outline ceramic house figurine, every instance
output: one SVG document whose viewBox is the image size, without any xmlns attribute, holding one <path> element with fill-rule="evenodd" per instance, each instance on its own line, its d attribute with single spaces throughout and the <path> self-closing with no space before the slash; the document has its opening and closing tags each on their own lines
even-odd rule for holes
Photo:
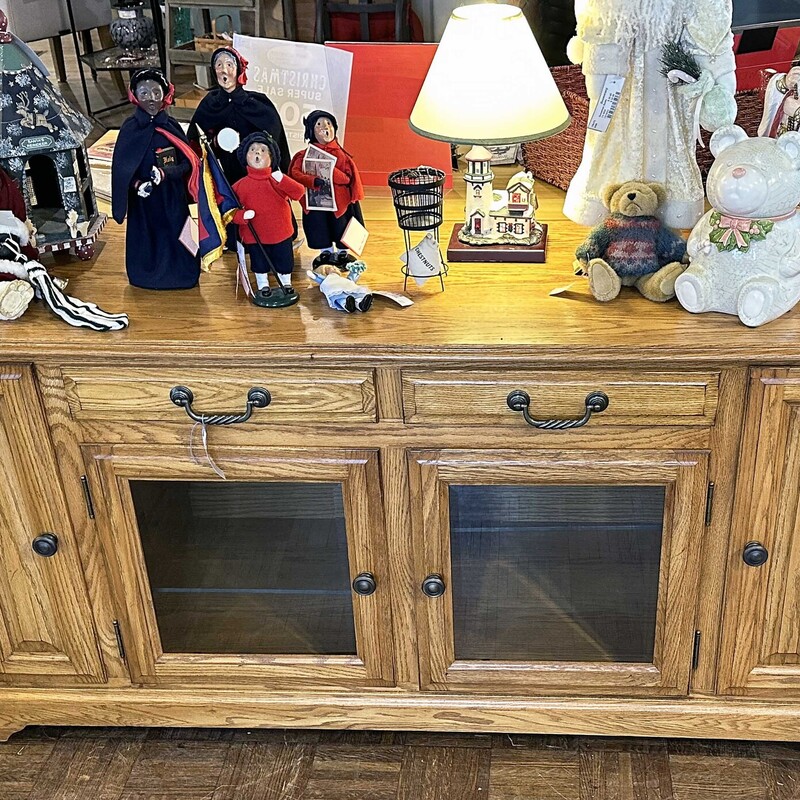
<svg viewBox="0 0 800 800">
<path fill-rule="evenodd" d="M 304 193 L 304 187 L 279 170 L 280 154 L 277 142 L 266 132 L 256 132 L 245 137 L 238 150 L 238 157 L 247 170 L 247 175 L 232 186 L 242 207 L 236 213 L 233 220 L 240 230 L 240 239 L 250 260 L 250 267 L 256 278 L 258 290 L 252 301 L 258 306 L 265 292 L 269 297 L 269 258 L 282 285 L 291 287 L 291 277 L 294 261 L 292 242 L 294 231 L 290 200 L 300 200 Z"/>
<path fill-rule="evenodd" d="M 0 167 L 22 188 L 27 215 L 37 230 L 37 247 L 41 252 L 71 250 L 81 258 L 92 258 L 94 242 L 106 221 L 106 215 L 98 212 L 84 140 L 92 129 L 89 120 L 69 106 L 59 91 L 48 79 L 42 63 L 30 49 L 7 31 L 5 15 L 0 12 Z M 67 215 L 74 215 L 75 225 L 70 226 Z"/>
<path fill-rule="evenodd" d="M 737 315 L 744 324 L 753 327 L 769 322 L 790 310 L 800 299 L 800 215 L 796 212 L 800 199 L 800 132 L 790 131 L 775 139 L 762 137 L 751 138 L 737 125 L 715 132 L 710 146 L 716 158 L 707 179 L 708 199 L 713 207 L 693 229 L 687 245 L 691 265 L 674 283 L 679 302 L 690 312 L 717 311 Z"/>
<path fill-rule="evenodd" d="M 763 136 L 775 138 L 789 131 L 800 131 L 800 65 L 795 65 L 786 73 L 778 73 L 773 75 L 768 83 L 765 94 L 765 103 L 763 115 L 758 131 L 759 136 Z"/>
<path fill-rule="evenodd" d="M 214 51 L 211 57 L 212 73 L 216 86 L 202 98 L 191 120 L 189 135 L 194 141 L 199 138 L 198 126 L 209 139 L 226 176 L 231 184 L 244 177 L 248 173 L 237 158 L 235 145 L 229 150 L 219 146 L 217 135 L 224 129 L 234 130 L 241 140 L 254 132 L 267 132 L 277 143 L 280 153 L 280 160 L 276 165 L 284 174 L 288 170 L 290 153 L 283 125 L 276 107 L 264 93 L 244 89 L 247 83 L 247 61 L 233 47 L 225 46 Z"/>
<path fill-rule="evenodd" d="M 170 118 L 166 110 L 172 101 L 174 89 L 159 69 L 143 69 L 131 76 L 129 95 L 136 111 L 122 125 L 114 151 L 112 166 L 112 210 L 114 219 L 120 224 L 127 215 L 126 246 L 126 268 L 130 284 L 145 289 L 188 289 L 197 285 L 200 273 L 200 256 L 192 253 L 183 243 L 189 218 L 189 195 L 186 187 L 190 176 L 198 167 L 198 162 L 180 126 Z"/>
<path fill-rule="evenodd" d="M 364 224 L 360 203 L 364 196 L 360 175 L 352 156 L 341 147 L 337 139 L 338 123 L 332 113 L 322 110 L 314 110 L 304 120 L 306 141 L 319 150 L 329 159 L 330 165 L 327 169 L 331 181 L 315 172 L 308 171 L 307 150 L 300 151 L 293 156 L 289 169 L 289 175 L 308 190 L 301 202 L 303 207 L 303 226 L 308 246 L 321 252 L 312 262 L 315 269 L 324 264 L 331 264 L 343 269 L 356 260 L 348 251 L 341 239 L 350 219 L 356 219 L 359 223 Z M 309 194 L 316 190 L 322 190 L 331 206 L 331 210 L 309 209 Z"/>
<path fill-rule="evenodd" d="M 660 0 L 644 3 L 639 0 L 576 0 L 577 34 L 568 46 L 568 55 L 574 63 L 581 63 L 590 102 L 590 124 L 586 136 L 581 164 L 569 187 L 563 213 L 579 225 L 595 226 L 607 215 L 601 194 L 605 186 L 633 179 L 664 185 L 667 196 L 658 213 L 666 226 L 683 230 L 692 227 L 703 214 L 705 196 L 695 153 L 695 118 L 708 99 L 734 110 L 735 66 L 731 29 L 732 9 L 731 0 Z M 708 75 L 702 93 L 693 98 L 661 72 L 663 47 L 671 42 L 681 43 Z M 720 103 L 719 91 L 727 93 L 730 103 Z M 733 124 L 733 118 L 715 121 L 718 125 Z"/>
<path fill-rule="evenodd" d="M 467 187 L 467 195 L 465 207 L 465 225 L 458 233 L 459 241 L 473 245 L 507 244 L 534 245 L 541 240 L 543 232 L 541 225 L 535 220 L 535 211 L 538 205 L 535 193 L 533 175 L 522 170 L 511 177 L 504 192 L 498 192 L 496 198 L 493 186 L 494 174 L 491 169 L 492 152 L 481 146 L 475 146 L 466 154 L 467 170 L 464 175 Z"/>
</svg>

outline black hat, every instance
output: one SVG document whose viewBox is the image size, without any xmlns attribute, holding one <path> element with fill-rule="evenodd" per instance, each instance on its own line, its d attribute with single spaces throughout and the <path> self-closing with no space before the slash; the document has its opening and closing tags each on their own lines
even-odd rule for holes
<svg viewBox="0 0 800 800">
<path fill-rule="evenodd" d="M 319 119 L 326 118 L 330 120 L 334 128 L 334 131 L 338 133 L 338 124 L 334 115 L 330 112 L 318 109 L 311 112 L 308 116 L 304 118 L 304 139 L 313 143 L 314 139 L 314 126 Z"/>
<path fill-rule="evenodd" d="M 154 68 L 147 68 L 136 71 L 130 79 L 130 91 L 135 94 L 136 88 L 141 81 L 148 80 L 154 80 L 162 86 L 165 95 L 169 92 L 170 84 L 161 70 Z"/>
<path fill-rule="evenodd" d="M 247 135 L 241 142 L 237 150 L 237 157 L 241 165 L 246 168 L 247 164 L 247 153 L 250 146 L 254 143 L 262 143 L 267 145 L 269 149 L 273 169 L 279 169 L 280 165 L 280 151 L 276 142 L 272 136 L 266 132 L 258 131 Z"/>
</svg>

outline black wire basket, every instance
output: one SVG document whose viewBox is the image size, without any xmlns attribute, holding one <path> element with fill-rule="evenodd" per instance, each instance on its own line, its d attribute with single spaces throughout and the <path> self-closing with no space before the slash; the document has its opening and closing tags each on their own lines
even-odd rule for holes
<svg viewBox="0 0 800 800">
<path fill-rule="evenodd" d="M 414 168 L 397 170 L 388 176 L 388 184 L 391 190 L 399 227 L 405 231 L 426 231 L 439 229 L 443 220 L 443 189 L 445 181 L 445 172 L 432 167 L 421 166 Z"/>
</svg>

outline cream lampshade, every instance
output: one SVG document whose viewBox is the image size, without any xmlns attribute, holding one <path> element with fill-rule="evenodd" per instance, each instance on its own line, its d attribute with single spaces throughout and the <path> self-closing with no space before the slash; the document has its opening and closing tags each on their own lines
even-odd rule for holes
<svg viewBox="0 0 800 800">
<path fill-rule="evenodd" d="M 536 199 L 532 174 L 522 171 L 510 178 L 505 192 L 494 192 L 490 153 L 483 145 L 511 144 L 543 138 L 563 131 L 572 120 L 522 10 L 512 5 L 487 3 L 459 7 L 453 11 L 411 114 L 409 124 L 416 133 L 428 138 L 474 146 L 466 156 L 466 186 L 465 223 L 454 227 L 447 251 L 448 261 L 515 261 L 544 262 L 548 227 L 535 220 Z"/>
</svg>

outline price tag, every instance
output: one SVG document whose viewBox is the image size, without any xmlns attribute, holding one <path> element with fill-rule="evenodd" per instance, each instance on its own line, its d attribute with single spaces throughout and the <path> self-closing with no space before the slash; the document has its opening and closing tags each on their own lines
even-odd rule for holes
<svg viewBox="0 0 800 800">
<path fill-rule="evenodd" d="M 625 77 L 617 75 L 607 75 L 601 93 L 588 125 L 588 129 L 600 132 L 606 132 L 619 102 L 625 81 Z"/>
</svg>

